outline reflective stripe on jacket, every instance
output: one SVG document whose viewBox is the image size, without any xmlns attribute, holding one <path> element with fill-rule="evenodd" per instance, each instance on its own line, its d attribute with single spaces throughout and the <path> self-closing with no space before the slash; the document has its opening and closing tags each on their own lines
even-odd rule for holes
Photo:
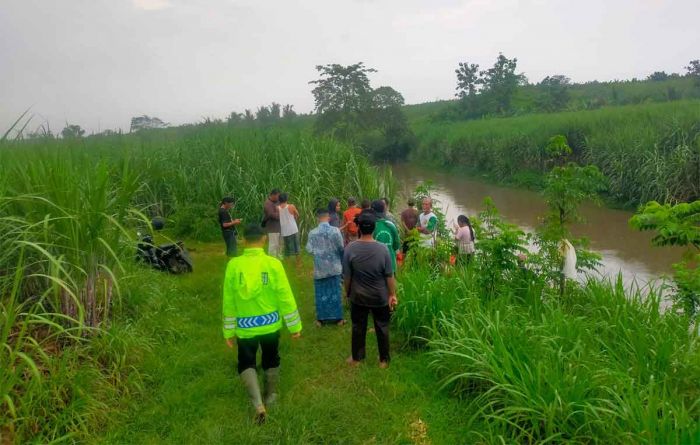
<svg viewBox="0 0 700 445">
<path fill-rule="evenodd" d="M 238 337 L 249 338 L 274 332 L 282 328 L 283 321 L 292 334 L 302 330 L 301 320 L 294 297 L 281 262 L 277 259 L 266 255 L 262 248 L 246 248 L 242 256 L 231 258 L 227 266 L 223 289 L 223 332 L 224 338 Z"/>
</svg>

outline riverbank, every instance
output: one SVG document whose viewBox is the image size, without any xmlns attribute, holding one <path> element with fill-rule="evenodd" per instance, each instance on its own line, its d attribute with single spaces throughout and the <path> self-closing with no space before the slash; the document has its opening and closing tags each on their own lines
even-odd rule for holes
<svg viewBox="0 0 700 445">
<path fill-rule="evenodd" d="M 462 213 L 472 217 L 482 211 L 484 197 L 491 197 L 504 218 L 529 232 L 535 231 L 546 211 L 546 206 L 540 193 L 532 190 L 500 185 L 469 176 L 413 163 L 392 165 L 393 176 L 400 184 L 399 193 L 402 197 L 409 196 L 419 183 L 430 181 L 433 185 L 434 193 L 446 214 L 448 227 Z M 573 233 L 577 236 L 586 236 L 591 240 L 591 247 L 603 256 L 603 275 L 614 278 L 620 271 L 626 284 L 637 280 L 638 284 L 643 284 L 660 276 L 672 273 L 672 264 L 680 260 L 684 250 L 680 248 L 664 247 L 654 247 L 651 243 L 652 234 L 633 230 L 627 225 L 632 212 L 602 207 L 589 203 L 582 206 L 581 213 L 586 222 L 572 226 Z M 402 201 L 392 207 L 396 212 L 400 212 L 406 204 Z"/>
<path fill-rule="evenodd" d="M 623 208 L 631 208 L 651 200 L 664 201 L 668 200 L 691 201 L 700 198 L 700 128 L 697 124 L 700 120 L 700 100 L 685 100 L 673 102 L 608 107 L 597 110 L 534 114 L 505 118 L 493 118 L 455 122 L 413 118 L 412 127 L 419 140 L 419 147 L 411 153 L 411 159 L 443 167 L 464 169 L 476 173 L 485 174 L 499 181 L 531 187 L 540 186 L 543 173 L 549 169 L 545 148 L 550 138 L 556 135 L 564 135 L 572 151 L 569 160 L 584 164 L 596 165 L 609 179 L 608 200 Z"/>
<path fill-rule="evenodd" d="M 395 333 L 392 365 L 387 371 L 377 368 L 375 336 L 368 335 L 368 361 L 358 368 L 351 368 L 344 362 L 349 353 L 350 326 L 315 328 L 311 258 L 304 257 L 303 268 L 298 272 L 289 264 L 287 270 L 300 310 L 304 326 L 302 338 L 293 342 L 285 331 L 281 343 L 282 372 L 280 404 L 271 410 L 269 422 L 261 428 L 253 424 L 251 407 L 236 375 L 234 352 L 225 346 L 220 330 L 221 284 L 226 261 L 220 244 L 189 243 L 195 263 L 194 274 L 170 278 L 176 287 L 163 301 L 143 301 L 148 308 L 159 312 L 149 317 L 147 327 L 157 340 L 149 354 L 137 366 L 143 377 L 143 390 L 132 398 L 121 401 L 121 409 L 111 413 L 106 429 L 89 441 L 118 444 L 129 443 L 171 444 L 176 443 L 269 443 L 292 444 L 328 443 L 363 444 L 457 444 L 467 432 L 462 418 L 465 412 L 458 400 L 438 391 L 438 383 L 428 366 L 430 357 L 421 353 L 399 349 L 400 336 Z"/>
</svg>

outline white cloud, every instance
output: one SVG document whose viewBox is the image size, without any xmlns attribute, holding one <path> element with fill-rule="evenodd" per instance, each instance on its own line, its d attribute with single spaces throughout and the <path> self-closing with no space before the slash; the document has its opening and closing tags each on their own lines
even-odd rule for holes
<svg viewBox="0 0 700 445">
<path fill-rule="evenodd" d="M 138 9 L 150 11 L 159 10 L 165 9 L 172 6 L 169 0 L 132 0 L 133 6 Z"/>
<path fill-rule="evenodd" d="M 436 26 L 442 29 L 448 28 L 457 29 L 472 25 L 481 17 L 490 13 L 495 13 L 508 10 L 513 8 L 517 5 L 517 1 L 513 0 L 495 2 L 488 0 L 469 0 L 452 6 L 444 7 L 437 7 L 433 5 L 425 9 L 412 11 L 406 14 L 398 15 L 393 21 L 393 27 L 400 29 L 419 29 L 428 26 Z"/>
</svg>

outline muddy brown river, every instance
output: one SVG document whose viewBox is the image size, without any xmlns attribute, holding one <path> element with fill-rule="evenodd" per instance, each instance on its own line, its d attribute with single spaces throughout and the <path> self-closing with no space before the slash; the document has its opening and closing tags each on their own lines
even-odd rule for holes
<svg viewBox="0 0 700 445">
<path fill-rule="evenodd" d="M 652 232 L 641 233 L 632 229 L 627 225 L 632 212 L 600 207 L 588 202 L 579 210 L 586 222 L 575 226 L 571 229 L 575 236 L 586 236 L 591 242 L 591 248 L 602 255 L 602 266 L 599 271 L 601 275 L 615 277 L 620 272 L 626 284 L 637 282 L 640 286 L 671 272 L 671 264 L 678 261 L 683 251 L 677 248 L 651 246 Z M 453 174 L 449 174 L 408 164 L 392 165 L 394 175 L 400 185 L 399 196 L 408 196 L 419 183 L 429 180 L 433 183 L 434 194 L 446 215 L 449 228 L 460 213 L 472 217 L 483 209 L 483 198 L 490 196 L 504 218 L 529 232 L 533 231 L 546 211 L 546 206 L 541 195 L 533 191 L 499 186 Z M 392 212 L 397 214 L 406 207 L 405 199 L 392 206 Z"/>
</svg>

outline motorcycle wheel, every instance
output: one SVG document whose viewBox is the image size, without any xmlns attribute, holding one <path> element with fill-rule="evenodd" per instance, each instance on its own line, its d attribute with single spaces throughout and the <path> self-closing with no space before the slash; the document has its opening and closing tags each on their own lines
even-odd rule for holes
<svg viewBox="0 0 700 445">
<path fill-rule="evenodd" d="M 169 258 L 168 262 L 168 266 L 171 273 L 175 274 L 179 274 L 192 272 L 192 266 L 182 259 L 176 256 Z"/>
</svg>

